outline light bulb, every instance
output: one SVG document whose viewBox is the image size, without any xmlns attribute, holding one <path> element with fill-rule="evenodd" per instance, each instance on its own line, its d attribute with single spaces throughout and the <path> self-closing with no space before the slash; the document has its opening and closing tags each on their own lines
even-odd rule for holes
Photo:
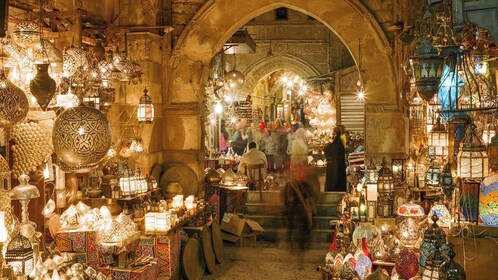
<svg viewBox="0 0 498 280">
<path fill-rule="evenodd" d="M 360 90 L 357 95 L 358 97 L 358 99 L 363 100 L 364 100 L 365 96 L 365 94 L 363 90 Z"/>
<path fill-rule="evenodd" d="M 214 110 L 216 114 L 221 114 L 223 111 L 223 107 L 221 103 L 219 102 L 215 104 Z"/>
<path fill-rule="evenodd" d="M 46 165 L 43 172 L 44 178 L 46 180 L 50 179 L 50 172 L 48 162 L 46 162 Z"/>
<path fill-rule="evenodd" d="M 360 193 L 362 191 L 363 185 L 362 183 L 358 183 L 357 186 L 357 192 Z"/>
<path fill-rule="evenodd" d="M 81 128 L 78 128 L 78 131 L 79 135 L 84 135 L 85 133 L 85 131 L 83 127 L 79 127 Z"/>
<path fill-rule="evenodd" d="M 237 120 L 236 117 L 232 117 L 231 119 L 231 123 L 234 124 L 235 124 Z"/>
</svg>

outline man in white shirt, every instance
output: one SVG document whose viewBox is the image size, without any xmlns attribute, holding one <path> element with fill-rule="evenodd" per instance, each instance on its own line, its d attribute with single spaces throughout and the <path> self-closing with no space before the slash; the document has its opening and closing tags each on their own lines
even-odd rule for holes
<svg viewBox="0 0 498 280">
<path fill-rule="evenodd" d="M 267 175 L 267 171 L 266 170 L 268 165 L 267 163 L 267 159 L 265 153 L 262 152 L 257 149 L 257 146 L 255 142 L 250 142 L 248 146 L 249 151 L 244 154 L 243 155 L 239 163 L 238 168 L 238 172 L 244 174 L 246 170 L 246 166 L 249 164 L 259 164 L 263 163 L 264 167 L 262 171 L 262 179 L 265 179 Z M 260 175 L 259 174 L 259 169 L 256 173 L 256 176 Z M 258 179 L 257 177 L 253 179 Z"/>
</svg>

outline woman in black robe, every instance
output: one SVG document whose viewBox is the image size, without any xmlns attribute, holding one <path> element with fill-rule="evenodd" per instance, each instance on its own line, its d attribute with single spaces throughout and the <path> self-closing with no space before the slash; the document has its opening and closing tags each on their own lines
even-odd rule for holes
<svg viewBox="0 0 498 280">
<path fill-rule="evenodd" d="M 324 151 L 325 156 L 327 161 L 326 178 L 325 191 L 347 191 L 346 174 L 345 149 L 344 145 L 341 140 L 341 133 L 339 128 L 335 126 L 333 133 L 333 141 L 325 146 Z"/>
</svg>

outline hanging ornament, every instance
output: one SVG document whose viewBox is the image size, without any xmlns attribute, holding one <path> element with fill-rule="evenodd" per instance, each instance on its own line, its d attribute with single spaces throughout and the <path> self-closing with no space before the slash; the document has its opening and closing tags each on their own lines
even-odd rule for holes
<svg viewBox="0 0 498 280">
<path fill-rule="evenodd" d="M 245 76 L 240 71 L 236 70 L 232 70 L 225 74 L 225 80 L 231 89 L 238 89 L 244 84 L 245 80 Z"/>
<path fill-rule="evenodd" d="M 27 98 L 24 92 L 18 87 L 8 80 L 3 70 L 0 74 L 0 127 L 11 127 L 25 118 L 28 112 L 29 108 L 29 103 Z"/>
<path fill-rule="evenodd" d="M 419 269 L 419 265 L 417 255 L 413 250 L 407 249 L 402 249 L 395 261 L 395 268 L 398 275 L 403 279 L 409 279 L 417 275 Z"/>
<path fill-rule="evenodd" d="M 54 150 L 59 159 L 69 166 L 79 166 L 95 164 L 103 158 L 107 153 L 111 145 L 111 128 L 107 119 L 103 113 L 94 108 L 82 106 L 72 108 L 68 109 L 61 113 L 54 122 L 53 133 L 53 138 Z"/>
<path fill-rule="evenodd" d="M 36 64 L 37 74 L 30 83 L 30 90 L 31 94 L 35 97 L 38 103 L 45 112 L 54 95 L 57 87 L 55 80 L 51 78 L 48 72 L 48 68 L 50 64 L 45 63 L 41 64 Z"/>
</svg>

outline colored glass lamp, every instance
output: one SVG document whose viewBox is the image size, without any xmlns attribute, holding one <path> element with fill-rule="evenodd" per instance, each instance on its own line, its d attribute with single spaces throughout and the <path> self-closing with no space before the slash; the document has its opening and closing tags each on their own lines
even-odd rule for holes
<svg viewBox="0 0 498 280">
<path fill-rule="evenodd" d="M 438 91 L 443 71 L 443 65 L 444 59 L 439 54 L 438 50 L 426 38 L 420 37 L 418 44 L 419 44 L 410 60 L 410 64 L 412 68 L 416 89 L 423 99 L 427 101 L 431 100 Z"/>
<path fill-rule="evenodd" d="M 429 148 L 429 156 L 438 159 L 442 159 L 448 156 L 448 133 L 443 123 L 441 123 L 441 118 L 438 117 L 436 123 L 429 134 L 428 140 Z"/>
<path fill-rule="evenodd" d="M 426 263 L 427 259 L 431 253 L 433 253 L 436 247 L 435 245 L 438 241 L 441 245 L 441 250 L 444 252 L 448 252 L 448 248 L 446 244 L 446 234 L 444 230 L 438 226 L 438 222 L 439 218 L 436 214 L 433 214 L 431 218 L 433 223 L 430 227 L 425 230 L 423 240 L 420 247 L 420 265 L 422 268 L 426 267 Z"/>
</svg>

